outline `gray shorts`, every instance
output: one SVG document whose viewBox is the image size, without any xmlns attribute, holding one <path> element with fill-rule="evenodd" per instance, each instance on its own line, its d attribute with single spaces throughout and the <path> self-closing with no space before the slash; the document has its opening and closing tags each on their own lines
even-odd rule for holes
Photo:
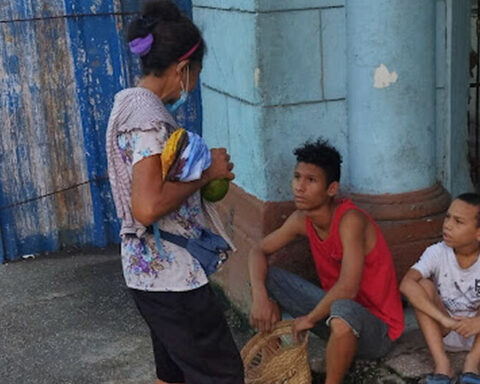
<svg viewBox="0 0 480 384">
<path fill-rule="evenodd" d="M 328 338 L 329 332 L 329 323 L 332 318 L 340 318 L 351 328 L 358 340 L 357 357 L 371 359 L 375 359 L 385 356 L 394 344 L 388 335 L 388 325 L 360 304 L 352 300 L 346 299 L 339 299 L 332 304 L 330 314 L 326 321 L 319 321 L 311 331 L 323 338 Z M 278 302 L 281 308 L 293 317 L 303 316 L 309 313 L 325 295 L 324 290 L 297 275 L 277 267 L 270 267 L 267 278 L 267 288 L 271 297 Z"/>
</svg>

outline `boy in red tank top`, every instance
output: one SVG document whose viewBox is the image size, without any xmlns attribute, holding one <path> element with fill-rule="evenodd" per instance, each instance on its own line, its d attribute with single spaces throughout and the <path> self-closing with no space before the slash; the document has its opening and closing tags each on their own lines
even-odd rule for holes
<svg viewBox="0 0 480 384">
<path fill-rule="evenodd" d="M 292 185 L 296 208 L 282 226 L 267 236 L 249 254 L 249 266 L 253 299 L 250 318 L 252 326 L 262 331 L 268 331 L 280 318 L 280 308 L 295 318 L 293 334 L 296 340 L 300 332 L 310 330 L 320 335 L 328 335 L 326 354 L 326 384 L 341 383 L 355 356 L 365 358 L 378 358 L 383 356 L 391 349 L 393 341 L 399 337 L 404 327 L 403 311 L 391 255 L 382 234 L 372 218 L 348 199 L 335 199 L 339 188 L 341 155 L 325 141 L 319 140 L 313 143 L 309 142 L 294 151 L 297 159 Z M 288 271 L 268 266 L 267 257 L 294 240 L 298 236 L 308 236 L 321 288 Z"/>
</svg>

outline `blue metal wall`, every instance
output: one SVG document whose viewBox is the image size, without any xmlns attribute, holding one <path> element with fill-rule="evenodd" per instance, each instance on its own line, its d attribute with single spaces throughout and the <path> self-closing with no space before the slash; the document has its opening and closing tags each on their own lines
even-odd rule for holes
<svg viewBox="0 0 480 384">
<path fill-rule="evenodd" d="M 131 12 L 137 12 L 141 2 L 130 0 L 45 0 L 41 2 L 29 0 L 16 1 L 0 0 L 0 120 L 2 125 L 0 131 L 0 262 L 17 258 L 25 254 L 57 250 L 62 247 L 76 245 L 102 246 L 118 240 L 119 223 L 116 217 L 107 177 L 105 146 L 105 132 L 114 94 L 121 89 L 133 85 L 138 74 L 138 61 L 127 52 L 123 34 Z M 201 133 L 200 94 L 196 91 L 193 98 L 179 114 L 178 120 L 188 128 Z M 191 15 L 191 0 L 184 0 L 176 2 Z"/>
</svg>

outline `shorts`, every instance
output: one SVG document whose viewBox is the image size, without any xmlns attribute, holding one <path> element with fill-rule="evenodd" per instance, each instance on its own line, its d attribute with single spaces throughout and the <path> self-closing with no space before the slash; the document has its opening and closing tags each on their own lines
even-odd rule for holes
<svg viewBox="0 0 480 384">
<path fill-rule="evenodd" d="M 161 380 L 172 383 L 201 384 L 244 384 L 243 364 L 223 314 L 223 308 L 209 284 L 194 290 L 183 292 L 151 292 L 132 289 L 130 290 L 140 313 L 150 328 L 153 346 L 157 377 Z"/>
<path fill-rule="evenodd" d="M 352 300 L 346 299 L 340 299 L 333 302 L 327 321 L 318 321 L 311 331 L 326 340 L 329 336 L 329 325 L 332 318 L 340 318 L 346 323 L 358 339 L 357 357 L 369 359 L 375 359 L 385 356 L 393 346 L 393 342 L 388 335 L 388 325 L 360 304 Z M 277 267 L 269 267 L 266 283 L 269 294 L 280 306 L 286 312 L 293 317 L 297 317 L 309 314 L 326 294 L 324 290 L 297 275 Z"/>
<path fill-rule="evenodd" d="M 452 352 L 466 351 L 470 351 L 470 350 L 473 345 L 476 336 L 472 336 L 468 338 L 465 338 L 455 331 L 450 331 L 443 339 L 444 347 L 445 345 L 445 350 Z"/>
</svg>

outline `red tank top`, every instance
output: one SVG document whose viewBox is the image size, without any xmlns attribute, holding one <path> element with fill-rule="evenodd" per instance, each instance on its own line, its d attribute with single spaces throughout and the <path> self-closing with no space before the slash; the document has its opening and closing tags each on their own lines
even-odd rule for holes
<svg viewBox="0 0 480 384">
<path fill-rule="evenodd" d="M 306 218 L 307 234 L 320 282 L 324 290 L 329 291 L 339 278 L 343 254 L 343 249 L 339 233 L 339 222 L 345 212 L 351 209 L 355 209 L 363 213 L 376 228 L 376 244 L 372 251 L 366 255 L 360 288 L 355 300 L 388 325 L 389 329 L 388 334 L 391 340 L 397 339 L 402 333 L 404 326 L 403 310 L 392 258 L 384 237 L 373 219 L 364 211 L 355 205 L 350 199 L 341 200 L 335 212 L 328 237 L 322 241 L 317 235 L 310 218 Z"/>
</svg>

